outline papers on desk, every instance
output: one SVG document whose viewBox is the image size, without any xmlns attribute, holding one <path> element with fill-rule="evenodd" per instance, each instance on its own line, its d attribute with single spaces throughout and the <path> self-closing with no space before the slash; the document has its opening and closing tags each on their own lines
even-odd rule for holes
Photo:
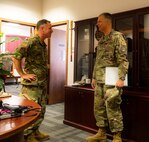
<svg viewBox="0 0 149 142">
<path fill-rule="evenodd" d="M 1 90 L 0 94 L 0 98 L 9 97 L 12 95 L 10 93 L 2 92 Z"/>
<path fill-rule="evenodd" d="M 119 78 L 118 73 L 118 67 L 106 67 L 105 74 L 105 84 L 107 85 L 111 85 L 115 86 L 116 82 Z M 126 75 L 124 83 L 124 86 L 128 86 L 128 75 Z"/>
</svg>

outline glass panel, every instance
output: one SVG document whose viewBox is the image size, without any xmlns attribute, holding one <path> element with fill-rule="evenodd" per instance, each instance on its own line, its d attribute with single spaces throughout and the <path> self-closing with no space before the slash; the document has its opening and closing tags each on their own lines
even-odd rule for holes
<svg viewBox="0 0 149 142">
<path fill-rule="evenodd" d="M 80 25 L 78 28 L 78 49 L 77 54 L 78 52 L 77 57 L 77 79 L 78 81 L 81 80 L 82 76 L 84 76 L 88 77 L 89 73 L 89 43 L 90 45 L 89 40 L 89 32 L 90 34 L 89 28 L 89 24 L 87 25 Z"/>
<path fill-rule="evenodd" d="M 131 17 L 126 17 L 128 18 L 116 19 L 115 25 L 115 29 L 118 31 L 122 32 L 124 34 L 127 41 L 128 49 L 128 55 L 127 53 L 129 62 L 128 79 L 128 85 L 131 86 L 132 86 L 132 80 L 133 74 L 132 76 L 133 62 L 133 18 Z"/>
<path fill-rule="evenodd" d="M 140 86 L 145 87 L 149 87 L 149 14 L 145 14 L 147 15 L 141 15 L 139 18 L 139 51 L 140 59 L 139 70 L 140 68 L 139 77 L 139 82 Z"/>
</svg>

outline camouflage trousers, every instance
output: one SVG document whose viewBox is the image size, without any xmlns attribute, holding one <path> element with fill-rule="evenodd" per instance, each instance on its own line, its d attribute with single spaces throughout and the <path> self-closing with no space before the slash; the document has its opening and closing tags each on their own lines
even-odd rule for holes
<svg viewBox="0 0 149 142">
<path fill-rule="evenodd" d="M 37 86 L 23 85 L 21 91 L 20 96 L 21 96 L 27 99 L 32 100 L 37 103 L 41 106 L 41 114 L 39 119 L 33 124 L 26 129 L 24 131 L 24 136 L 26 136 L 32 133 L 39 128 L 40 125 L 44 118 L 44 116 L 46 109 L 47 98 L 46 91 L 47 93 L 47 88 L 43 86 L 41 87 Z"/>
<path fill-rule="evenodd" d="M 114 133 L 114 132 L 118 132 L 123 130 L 123 118 L 121 110 L 120 105 L 122 101 L 121 97 L 122 91 L 122 89 L 119 89 L 119 95 L 112 100 L 113 101 L 107 102 L 105 101 L 104 96 L 105 93 L 107 89 L 109 89 L 113 88 L 113 86 L 109 86 L 101 85 L 97 84 L 95 90 L 94 107 L 94 113 L 96 121 L 96 125 L 99 127 L 109 127 L 110 131 Z"/>
</svg>

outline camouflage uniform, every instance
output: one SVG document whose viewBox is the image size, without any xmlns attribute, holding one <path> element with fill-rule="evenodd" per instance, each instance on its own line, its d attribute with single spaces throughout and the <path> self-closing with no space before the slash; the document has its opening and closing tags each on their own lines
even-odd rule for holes
<svg viewBox="0 0 149 142">
<path fill-rule="evenodd" d="M 21 93 L 20 95 L 30 100 L 32 100 L 39 104 L 41 107 L 41 115 L 39 119 L 31 126 L 27 129 L 25 130 L 24 135 L 28 135 L 32 133 L 35 130 L 39 128 L 39 126 L 44 118 L 45 111 L 46 107 L 47 98 L 46 94 L 47 88 L 47 79 L 48 74 L 47 61 L 47 53 L 46 44 L 39 39 L 41 38 L 37 35 L 36 37 L 30 38 L 26 40 L 16 49 L 14 58 L 21 60 L 25 57 L 25 61 L 24 72 L 31 74 L 35 74 L 36 75 L 36 79 L 35 81 L 31 81 L 23 79 L 21 80 L 22 88 Z"/>
<path fill-rule="evenodd" d="M 122 131 L 123 129 L 123 123 L 122 119 L 123 119 L 121 111 L 120 106 L 122 100 L 121 99 L 122 89 L 119 89 L 119 94 L 112 102 L 108 103 L 103 103 L 104 95 L 106 93 L 107 89 L 113 88 L 115 86 L 109 86 L 105 85 L 105 68 L 108 67 L 118 67 L 118 72 L 119 78 L 124 77 L 125 77 L 126 74 L 128 69 L 128 61 L 126 57 L 127 53 L 127 46 L 124 38 L 122 34 L 119 32 L 112 30 L 110 34 L 105 36 L 103 35 L 99 38 L 97 38 L 99 42 L 98 41 L 97 52 L 96 61 L 94 66 L 93 75 L 93 79 L 97 80 L 96 81 L 95 92 L 94 108 L 94 112 L 96 120 L 96 125 L 99 127 L 104 127 L 109 126 L 111 131 L 111 132 L 115 132 Z"/>
</svg>

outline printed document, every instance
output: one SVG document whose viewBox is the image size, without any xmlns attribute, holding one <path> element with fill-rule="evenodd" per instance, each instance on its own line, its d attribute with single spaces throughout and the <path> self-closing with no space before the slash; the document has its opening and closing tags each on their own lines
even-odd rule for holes
<svg viewBox="0 0 149 142">
<path fill-rule="evenodd" d="M 118 74 L 118 67 L 106 67 L 105 76 L 105 85 L 111 85 L 115 86 L 117 80 L 119 79 Z M 128 76 L 126 73 L 125 81 L 124 82 L 124 86 L 128 86 Z"/>
</svg>

